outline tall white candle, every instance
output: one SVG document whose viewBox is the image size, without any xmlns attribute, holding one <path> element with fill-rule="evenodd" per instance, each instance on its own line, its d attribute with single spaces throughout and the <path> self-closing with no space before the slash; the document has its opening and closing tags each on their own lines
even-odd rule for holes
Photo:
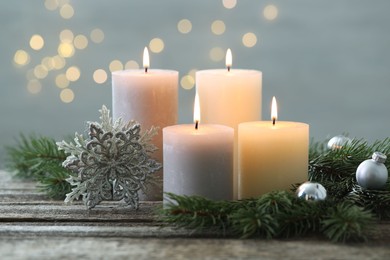
<svg viewBox="0 0 390 260">
<path fill-rule="evenodd" d="M 197 92 L 199 93 L 202 119 L 204 123 L 220 124 L 229 126 L 235 129 L 235 140 L 234 185 L 234 198 L 237 199 L 238 189 L 237 139 L 238 124 L 244 122 L 261 120 L 262 77 L 262 72 L 254 70 L 231 69 L 232 59 L 230 50 L 228 50 L 226 61 L 227 69 L 204 70 L 196 72 L 196 80 Z"/>
<path fill-rule="evenodd" d="M 195 119 L 196 124 L 179 125 L 167 127 L 163 129 L 164 147 L 164 192 L 169 192 L 181 195 L 194 195 L 203 196 L 215 200 L 233 200 L 233 146 L 234 130 L 228 126 L 209 124 L 200 124 L 199 119 Z"/>
<path fill-rule="evenodd" d="M 149 69 L 148 70 L 149 62 L 147 50 L 144 54 L 144 70 L 131 70 L 117 71 L 112 73 L 113 118 L 117 118 L 122 117 L 125 121 L 135 120 L 141 124 L 142 130 L 148 130 L 152 125 L 160 128 L 158 135 L 154 137 L 153 143 L 157 146 L 158 150 L 155 153 L 154 157 L 161 163 L 163 159 L 162 150 L 162 128 L 177 124 L 178 106 L 178 71 Z M 155 174 L 158 185 L 149 186 L 147 194 L 141 194 L 140 198 L 144 200 L 162 200 L 162 189 L 163 169 Z"/>
<path fill-rule="evenodd" d="M 309 125 L 302 123 L 296 122 L 276 121 L 276 114 L 274 114 L 271 121 L 262 121 L 241 123 L 239 126 L 238 139 L 239 177 L 239 199 L 255 197 L 265 193 L 277 190 L 290 190 L 292 184 L 299 183 L 306 181 L 308 177 L 308 157 L 309 135 Z"/>
</svg>

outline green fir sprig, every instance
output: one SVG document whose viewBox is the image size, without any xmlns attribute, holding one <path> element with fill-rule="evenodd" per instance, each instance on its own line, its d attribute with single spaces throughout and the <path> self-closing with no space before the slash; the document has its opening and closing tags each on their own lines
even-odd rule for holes
<svg viewBox="0 0 390 260">
<path fill-rule="evenodd" d="M 7 167 L 11 172 L 15 172 L 18 177 L 36 181 L 40 183 L 39 188 L 42 192 L 46 193 L 49 197 L 58 199 L 62 198 L 71 190 L 71 186 L 65 179 L 69 177 L 70 171 L 62 167 L 62 163 L 67 157 L 63 151 L 59 151 L 56 142 L 53 138 L 45 137 L 32 134 L 29 136 L 21 135 L 15 146 L 10 146 L 6 147 L 8 157 L 7 160 Z"/>
<path fill-rule="evenodd" d="M 161 211 L 161 220 L 181 228 L 187 228 L 199 232 L 212 230 L 222 235 L 227 234 L 244 238 L 256 237 L 269 239 L 274 238 L 285 238 L 296 237 L 309 234 L 321 234 L 334 242 L 359 241 L 366 241 L 368 233 L 375 221 L 374 215 L 369 211 L 350 202 L 334 203 L 330 201 L 308 202 L 297 198 L 291 193 L 284 191 L 275 191 L 253 199 L 238 201 L 213 201 L 197 196 L 181 196 L 170 193 L 165 194 L 170 201 Z"/>
<path fill-rule="evenodd" d="M 371 190 L 363 189 L 357 184 L 355 174 L 357 168 L 362 161 L 371 158 L 373 152 L 378 151 L 383 153 L 390 157 L 390 137 L 370 144 L 363 139 L 355 139 L 340 149 L 330 150 L 326 147 L 326 142 L 310 142 L 308 180 L 321 183 L 327 190 L 328 196 L 325 201 L 309 202 L 297 198 L 294 193 L 299 184 L 293 184 L 292 192 L 276 191 L 255 198 L 236 201 L 212 201 L 202 197 L 192 196 L 181 196 L 169 193 L 165 195 L 168 200 L 160 214 L 162 221 L 183 228 L 187 228 L 193 231 L 211 231 L 222 236 L 276 238 L 286 238 L 314 234 L 320 234 L 333 241 L 343 242 L 348 241 L 363 241 L 368 239 L 368 231 L 380 220 L 390 220 L 390 185 L 389 180 L 383 190 Z M 7 148 L 8 156 L 8 168 L 16 173 L 20 177 L 33 179 L 39 182 L 41 190 L 51 197 L 63 199 L 70 190 L 70 185 L 65 179 L 69 177 L 71 173 L 60 165 L 67 158 L 63 151 L 59 151 L 54 139 L 33 135 L 27 137 L 22 135 L 16 146 Z M 390 170 L 390 160 L 386 160 L 385 165 Z"/>
</svg>

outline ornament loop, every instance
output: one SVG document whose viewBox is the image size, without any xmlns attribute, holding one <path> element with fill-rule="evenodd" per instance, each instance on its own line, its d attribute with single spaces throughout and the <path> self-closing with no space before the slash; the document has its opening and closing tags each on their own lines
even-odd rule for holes
<svg viewBox="0 0 390 260">
<path fill-rule="evenodd" d="M 372 159 L 379 163 L 385 163 L 385 162 L 387 158 L 388 157 L 384 154 L 380 152 L 374 152 L 372 156 Z"/>
</svg>

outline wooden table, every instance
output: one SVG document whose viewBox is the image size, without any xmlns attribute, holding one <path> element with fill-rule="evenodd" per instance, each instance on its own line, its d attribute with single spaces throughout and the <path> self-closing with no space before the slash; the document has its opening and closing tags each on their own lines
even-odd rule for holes
<svg viewBox="0 0 390 260">
<path fill-rule="evenodd" d="M 130 210 L 121 203 L 107 202 L 101 204 L 91 211 L 87 211 L 82 203 L 66 206 L 62 201 L 50 200 L 37 191 L 35 183 L 29 182 L 14 178 L 8 173 L 0 170 L 0 259 L 157 259 L 308 259 L 390 259 L 390 223 L 383 223 L 374 238 L 367 243 L 351 244 L 345 245 L 331 243 L 321 238 L 307 237 L 299 239 L 279 240 L 239 239 L 219 238 L 214 234 L 192 234 L 186 230 L 178 230 L 156 221 L 155 209 L 161 202 L 143 202 L 138 211 Z"/>
</svg>

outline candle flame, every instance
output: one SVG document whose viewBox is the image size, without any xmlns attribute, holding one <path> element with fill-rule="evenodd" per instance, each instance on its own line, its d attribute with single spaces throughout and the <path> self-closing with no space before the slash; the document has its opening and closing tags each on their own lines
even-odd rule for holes
<svg viewBox="0 0 390 260">
<path fill-rule="evenodd" d="M 198 129 L 198 125 L 200 121 L 201 117 L 200 116 L 200 107 L 199 96 L 197 92 L 195 96 L 194 109 L 194 117 L 195 129 Z"/>
<path fill-rule="evenodd" d="M 228 70 L 229 72 L 232 65 L 232 56 L 231 49 L 229 48 L 226 53 L 226 66 Z"/>
<path fill-rule="evenodd" d="M 272 98 L 271 111 L 271 118 L 273 122 L 273 125 L 275 125 L 275 122 L 277 118 L 277 104 L 275 96 Z"/>
<path fill-rule="evenodd" d="M 143 66 L 145 70 L 146 73 L 150 65 L 150 62 L 148 48 L 146 47 L 144 48 L 143 57 Z"/>
</svg>

